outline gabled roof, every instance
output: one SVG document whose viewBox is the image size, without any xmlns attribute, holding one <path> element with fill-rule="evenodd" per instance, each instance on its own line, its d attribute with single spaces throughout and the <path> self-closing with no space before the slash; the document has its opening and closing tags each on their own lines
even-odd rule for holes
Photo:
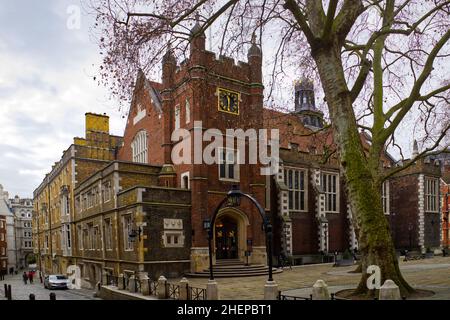
<svg viewBox="0 0 450 320">
<path fill-rule="evenodd" d="M 149 81 L 142 70 L 139 70 L 138 73 L 132 99 L 130 106 L 129 114 L 130 114 L 134 106 L 139 93 L 143 90 L 148 93 L 152 101 L 152 105 L 158 113 L 162 113 L 162 102 L 161 97 L 159 91 L 162 85 L 156 82 Z"/>
</svg>

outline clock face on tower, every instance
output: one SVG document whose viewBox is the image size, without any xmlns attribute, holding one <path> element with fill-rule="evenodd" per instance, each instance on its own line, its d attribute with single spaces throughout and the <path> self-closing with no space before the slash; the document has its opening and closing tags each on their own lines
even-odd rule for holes
<svg viewBox="0 0 450 320">
<path fill-rule="evenodd" d="M 224 112 L 236 115 L 239 115 L 239 106 L 240 94 L 237 92 L 221 88 L 218 88 L 218 110 Z"/>
</svg>

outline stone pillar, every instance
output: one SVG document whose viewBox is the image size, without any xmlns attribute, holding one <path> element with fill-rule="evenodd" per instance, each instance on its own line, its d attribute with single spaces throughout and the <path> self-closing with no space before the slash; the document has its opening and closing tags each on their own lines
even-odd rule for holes
<svg viewBox="0 0 450 320">
<path fill-rule="evenodd" d="M 180 280 L 179 287 L 180 285 L 180 289 L 179 300 L 188 300 L 188 291 L 189 281 L 184 277 Z"/>
<path fill-rule="evenodd" d="M 219 298 L 219 294 L 218 285 L 216 281 L 217 280 L 208 280 L 207 286 L 206 288 L 207 300 L 220 300 Z"/>
<path fill-rule="evenodd" d="M 146 273 L 145 275 L 144 275 L 140 277 L 141 287 L 141 293 L 146 296 L 150 295 L 150 285 L 149 281 L 150 279 Z"/>
<path fill-rule="evenodd" d="M 102 274 L 102 284 L 104 285 L 108 285 L 107 274 L 108 273 L 104 272 Z"/>
<path fill-rule="evenodd" d="M 94 292 L 95 297 L 100 297 L 101 295 L 101 289 L 102 285 L 101 282 L 98 282 L 95 287 L 95 294 Z"/>
<path fill-rule="evenodd" d="M 387 279 L 384 284 L 380 287 L 379 292 L 379 300 L 399 300 L 401 299 L 400 290 L 398 286 L 392 281 L 393 280 Z"/>
<path fill-rule="evenodd" d="M 278 296 L 278 284 L 274 281 L 266 281 L 266 283 L 264 287 L 264 300 L 277 300 Z"/>
<path fill-rule="evenodd" d="M 128 284 L 128 288 L 127 288 L 129 292 L 136 292 L 136 286 L 135 281 L 136 283 L 136 279 L 135 275 L 131 275 L 129 278 Z"/>
<path fill-rule="evenodd" d="M 166 286 L 167 280 L 163 275 L 161 275 L 158 280 L 157 295 L 159 300 L 160 299 L 166 299 L 167 297 L 167 290 Z"/>
<path fill-rule="evenodd" d="M 328 286 L 326 284 L 323 280 L 317 280 L 315 284 L 313 285 L 312 298 L 314 300 L 330 300 L 330 295 L 328 290 Z"/>
<path fill-rule="evenodd" d="M 124 274 L 120 273 L 122 274 L 119 274 L 118 279 L 118 283 L 117 285 L 119 290 L 123 290 L 125 289 L 124 284 Z"/>
</svg>

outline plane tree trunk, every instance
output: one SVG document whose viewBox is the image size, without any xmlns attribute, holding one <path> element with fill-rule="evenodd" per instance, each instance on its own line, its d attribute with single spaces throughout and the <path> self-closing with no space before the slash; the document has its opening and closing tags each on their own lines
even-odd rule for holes
<svg viewBox="0 0 450 320">
<path fill-rule="evenodd" d="M 368 275 L 366 271 L 369 265 L 378 265 L 381 270 L 381 284 L 387 279 L 393 280 L 400 287 L 402 295 L 408 295 L 414 291 L 403 278 L 400 271 L 398 261 L 390 231 L 389 223 L 384 214 L 381 199 L 381 185 L 379 169 L 380 154 L 383 149 L 383 145 L 377 146 L 377 141 L 372 141 L 372 150 L 376 151 L 370 156 L 366 156 L 362 146 L 352 103 L 351 95 L 345 80 L 339 49 L 331 46 L 321 48 L 315 51 L 313 55 L 316 62 L 328 105 L 333 131 L 334 139 L 338 148 L 342 172 L 346 180 L 349 201 L 356 220 L 359 232 L 359 250 L 362 255 L 362 276 L 356 294 L 369 293 L 366 284 Z"/>
</svg>

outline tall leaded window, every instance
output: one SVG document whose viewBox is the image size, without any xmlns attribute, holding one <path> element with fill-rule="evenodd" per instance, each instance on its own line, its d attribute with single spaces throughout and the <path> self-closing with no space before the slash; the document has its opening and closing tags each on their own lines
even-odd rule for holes
<svg viewBox="0 0 450 320">
<path fill-rule="evenodd" d="M 77 228 L 77 234 L 78 244 L 78 248 L 79 250 L 83 250 L 83 233 L 82 233 L 83 231 L 81 225 L 78 225 Z"/>
<path fill-rule="evenodd" d="M 426 177 L 425 180 L 425 211 L 428 212 L 438 212 L 439 210 L 439 183 L 438 179 L 434 178 Z"/>
<path fill-rule="evenodd" d="M 188 99 L 186 99 L 185 110 L 185 120 L 186 124 L 190 123 L 190 115 L 191 111 L 190 104 Z"/>
<path fill-rule="evenodd" d="M 71 249 L 71 232 L 70 225 L 66 225 L 66 237 L 67 241 L 66 239 L 67 248 L 70 249 Z"/>
<path fill-rule="evenodd" d="M 180 127 L 180 121 L 181 123 L 180 119 L 181 115 L 180 114 L 180 106 L 178 105 L 176 106 L 175 107 L 175 111 L 174 109 L 175 115 L 175 130 L 179 129 Z"/>
<path fill-rule="evenodd" d="M 284 169 L 284 181 L 288 188 L 288 202 L 290 211 L 306 211 L 306 202 L 307 176 L 305 170 L 301 170 L 289 168 Z"/>
<path fill-rule="evenodd" d="M 123 232 L 124 246 L 124 250 L 128 251 L 132 251 L 133 249 L 133 243 L 130 238 L 129 236 L 132 230 L 132 219 L 131 214 L 130 214 L 123 216 Z"/>
<path fill-rule="evenodd" d="M 219 178 L 225 180 L 239 180 L 239 166 L 237 163 L 238 155 L 236 150 L 232 149 L 219 148 Z"/>
<path fill-rule="evenodd" d="M 325 194 L 325 212 L 338 212 L 339 205 L 338 198 L 339 193 L 338 178 L 338 174 L 332 173 L 323 172 L 321 175 L 322 188 Z"/>
<path fill-rule="evenodd" d="M 69 215 L 70 213 L 70 197 L 68 193 L 64 193 L 62 196 L 61 200 L 62 214 L 65 215 Z"/>
<path fill-rule="evenodd" d="M 102 192 L 103 202 L 105 203 L 111 200 L 111 182 L 109 181 L 102 184 Z"/>
<path fill-rule="evenodd" d="M 96 225 L 94 228 L 93 241 L 93 249 L 95 250 L 99 250 L 101 249 L 100 242 L 100 233 L 99 226 Z"/>
<path fill-rule="evenodd" d="M 94 228 L 93 223 L 88 223 L 87 227 L 88 233 L 88 241 L 87 248 L 85 249 L 92 250 L 94 249 Z"/>
<path fill-rule="evenodd" d="M 131 143 L 132 153 L 132 158 L 133 162 L 140 163 L 146 163 L 148 162 L 148 158 L 147 135 L 146 131 L 142 130 L 143 131 L 138 132 L 133 140 L 132 145 Z"/>
<path fill-rule="evenodd" d="M 389 194 L 390 190 L 389 181 L 386 181 L 382 183 L 382 198 L 383 210 L 384 214 L 388 214 L 390 213 L 389 198 Z"/>
<path fill-rule="evenodd" d="M 111 219 L 109 218 L 104 220 L 104 230 L 105 248 L 107 250 L 111 250 L 112 248 L 112 230 Z"/>
</svg>

